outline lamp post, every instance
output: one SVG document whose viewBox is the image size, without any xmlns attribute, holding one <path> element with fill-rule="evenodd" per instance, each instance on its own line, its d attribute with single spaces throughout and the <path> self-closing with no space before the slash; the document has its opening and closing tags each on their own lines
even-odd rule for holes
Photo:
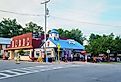
<svg viewBox="0 0 121 82">
<path fill-rule="evenodd" d="M 109 57 L 110 52 L 109 48 L 106 52 L 108 53 L 107 59 L 108 57 L 108 63 L 110 60 L 110 55 Z"/>
<path fill-rule="evenodd" d="M 49 13 L 48 14 L 49 11 L 47 7 L 47 4 L 50 0 L 47 1 L 45 0 L 45 2 L 40 3 L 45 5 L 45 35 L 44 33 L 45 41 L 45 51 L 46 59 L 46 64 L 48 61 L 46 50 L 46 37 L 47 39 L 46 35 L 47 25 L 47 16 Z"/>
</svg>

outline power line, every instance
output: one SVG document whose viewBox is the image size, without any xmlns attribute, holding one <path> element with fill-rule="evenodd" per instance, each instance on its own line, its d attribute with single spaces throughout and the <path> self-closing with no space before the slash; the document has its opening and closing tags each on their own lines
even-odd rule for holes
<svg viewBox="0 0 121 82">
<path fill-rule="evenodd" d="M 52 16 L 51 14 L 51 17 L 59 19 L 69 21 L 78 23 L 76 22 L 80 23 L 85 24 L 97 25 L 100 26 L 104 26 L 117 27 L 121 27 L 121 26 L 111 25 L 105 24 L 101 24 L 97 23 L 87 22 L 75 20 L 70 19 L 61 17 L 56 16 Z"/>
<path fill-rule="evenodd" d="M 61 17 L 55 16 L 50 15 L 50 17 L 56 18 L 59 19 L 69 21 L 78 23 L 77 22 L 79 23 L 86 24 L 96 25 L 101 26 L 107 26 L 110 27 L 108 26 L 113 27 L 121 27 L 121 26 L 111 25 L 105 24 L 101 24 L 97 23 L 87 22 L 75 20 L 70 19 Z M 0 8 L 0 12 L 9 13 L 18 15 L 29 16 L 39 16 L 37 17 L 41 16 L 44 16 L 44 14 L 32 14 L 24 13 L 20 13 L 11 11 L 1 10 Z"/>
<path fill-rule="evenodd" d="M 9 13 L 19 15 L 32 16 L 45 16 L 42 14 L 32 14 L 24 13 L 20 13 L 11 11 L 1 10 L 0 8 L 0 12 Z"/>
</svg>

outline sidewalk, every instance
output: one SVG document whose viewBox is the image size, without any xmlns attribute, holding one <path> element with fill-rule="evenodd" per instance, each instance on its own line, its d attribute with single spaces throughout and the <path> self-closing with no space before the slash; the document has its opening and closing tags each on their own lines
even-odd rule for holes
<svg viewBox="0 0 121 82">
<path fill-rule="evenodd" d="M 61 62 L 47 62 L 49 63 L 44 62 L 40 62 L 34 61 L 36 62 L 26 61 L 20 61 L 21 64 L 22 62 L 25 63 L 31 63 L 35 64 L 33 63 L 40 64 L 87 64 L 91 62 L 83 62 L 79 61 L 67 62 L 59 61 Z M 15 60 L 0 60 L 0 62 L 15 62 Z"/>
<path fill-rule="evenodd" d="M 73 62 L 63 62 L 63 61 L 60 61 L 60 62 L 48 62 L 48 63 L 45 62 L 32 62 L 32 63 L 40 63 L 40 64 L 88 64 L 89 62 L 73 61 Z M 31 63 L 31 62 L 30 63 Z"/>
</svg>

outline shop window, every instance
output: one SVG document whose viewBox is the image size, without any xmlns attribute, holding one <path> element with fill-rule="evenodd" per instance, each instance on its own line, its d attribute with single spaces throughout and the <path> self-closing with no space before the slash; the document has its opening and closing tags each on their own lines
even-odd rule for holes
<svg viewBox="0 0 121 82">
<path fill-rule="evenodd" d="M 36 56 L 39 57 L 40 53 L 39 51 L 36 51 Z"/>
<path fill-rule="evenodd" d="M 50 57 L 51 57 L 51 51 L 47 51 L 47 56 Z"/>
<path fill-rule="evenodd" d="M 52 54 L 51 53 L 47 53 L 48 56 Z"/>
<path fill-rule="evenodd" d="M 18 55 L 18 53 L 16 52 L 14 52 L 15 57 L 19 56 Z"/>
<path fill-rule="evenodd" d="M 29 56 L 30 55 L 30 51 L 25 51 L 24 55 L 22 56 Z"/>
</svg>

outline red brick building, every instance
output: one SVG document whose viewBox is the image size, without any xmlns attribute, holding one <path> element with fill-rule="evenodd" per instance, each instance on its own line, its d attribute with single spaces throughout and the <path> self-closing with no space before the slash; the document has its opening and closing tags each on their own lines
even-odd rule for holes
<svg viewBox="0 0 121 82">
<path fill-rule="evenodd" d="M 35 56 L 31 54 L 33 54 L 32 51 L 33 53 L 33 49 L 38 48 L 39 48 L 39 47 L 41 44 L 44 36 L 42 36 L 38 38 L 33 38 L 33 34 L 31 33 L 26 33 L 28 34 L 24 34 L 17 36 L 13 37 L 10 45 L 7 49 L 7 50 L 9 54 L 9 59 L 14 59 L 15 57 L 16 55 L 17 57 L 17 53 L 21 48 L 25 53 L 22 57 L 21 55 L 21 60 L 31 60 L 29 59 Z"/>
</svg>

